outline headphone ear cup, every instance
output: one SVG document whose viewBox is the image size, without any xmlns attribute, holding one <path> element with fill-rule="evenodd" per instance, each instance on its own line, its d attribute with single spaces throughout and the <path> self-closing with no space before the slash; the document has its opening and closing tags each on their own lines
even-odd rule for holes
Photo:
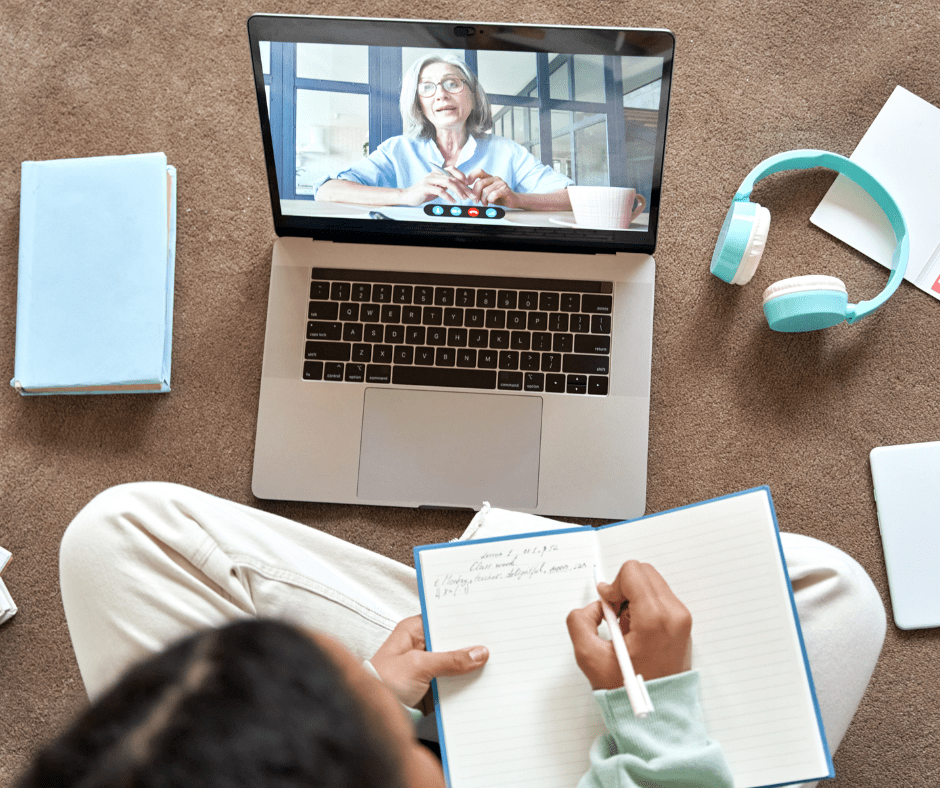
<svg viewBox="0 0 940 788">
<path fill-rule="evenodd" d="M 789 278 L 770 285 L 765 291 L 763 297 L 764 312 L 771 329 L 782 332 L 803 332 L 831 327 L 844 321 L 848 313 L 848 295 L 844 283 L 836 277 L 820 275 L 809 275 Z"/>
<path fill-rule="evenodd" d="M 713 254 L 710 269 L 713 274 L 724 281 L 733 284 L 743 285 L 750 281 L 756 271 L 765 247 L 770 225 L 770 211 L 759 204 L 748 201 L 735 201 L 731 205 L 722 228 Z"/>
</svg>

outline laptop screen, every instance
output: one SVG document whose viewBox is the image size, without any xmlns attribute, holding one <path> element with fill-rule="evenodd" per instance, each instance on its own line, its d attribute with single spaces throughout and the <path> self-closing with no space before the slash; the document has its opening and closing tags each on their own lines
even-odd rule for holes
<svg viewBox="0 0 940 788">
<path fill-rule="evenodd" d="M 254 15 L 248 26 L 276 233 L 346 241 L 558 250 L 652 252 L 655 246 L 674 42 L 669 31 L 370 19 Z"/>
</svg>

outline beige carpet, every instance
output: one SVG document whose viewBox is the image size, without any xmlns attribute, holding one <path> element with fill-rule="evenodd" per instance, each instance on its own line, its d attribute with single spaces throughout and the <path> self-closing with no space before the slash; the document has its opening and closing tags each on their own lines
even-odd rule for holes
<svg viewBox="0 0 940 788">
<path fill-rule="evenodd" d="M 824 172 L 777 176 L 754 193 L 774 216 L 769 250 L 751 288 L 732 289 L 708 275 L 710 254 L 732 193 L 754 163 L 781 150 L 816 146 L 848 155 L 897 84 L 940 106 L 940 18 L 935 0 L 890 3 L 865 0 L 772 3 L 731 0 L 633 4 L 530 0 L 415 4 L 399 1 L 277 3 L 83 0 L 62 3 L 4 0 L 0 7 L 0 357 L 6 381 L 13 373 L 21 160 L 164 151 L 180 173 L 172 394 L 71 398 L 24 398 L 0 391 L 0 544 L 15 554 L 4 578 L 21 612 L 0 630 L 0 784 L 10 784 L 36 747 L 85 702 L 57 591 L 57 548 L 69 519 L 100 490 L 119 482 L 148 479 L 179 482 L 297 519 L 407 563 L 413 544 L 451 539 L 467 524 L 467 514 L 265 502 L 252 498 L 250 480 L 271 246 L 274 239 L 244 24 L 254 11 L 662 27 L 675 31 L 677 46 L 664 181 L 656 295 L 648 511 L 652 512 L 761 484 L 770 484 L 782 529 L 828 540 L 861 561 L 889 603 L 867 455 L 873 446 L 940 439 L 940 304 L 906 283 L 880 313 L 858 325 L 802 336 L 774 335 L 763 322 L 759 299 L 764 285 L 789 275 L 824 272 L 842 277 L 855 298 L 872 297 L 885 283 L 884 271 L 807 223 L 834 176 Z M 887 642 L 867 694 L 835 758 L 837 787 L 940 785 L 938 633 L 902 633 L 889 623 Z"/>
</svg>

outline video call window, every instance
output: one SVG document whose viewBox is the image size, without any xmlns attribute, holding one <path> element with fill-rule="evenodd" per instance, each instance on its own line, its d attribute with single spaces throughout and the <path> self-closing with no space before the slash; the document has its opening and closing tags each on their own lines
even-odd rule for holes
<svg viewBox="0 0 940 788">
<path fill-rule="evenodd" d="M 464 50 L 448 50 L 276 42 L 260 42 L 260 49 L 281 200 L 313 200 L 318 185 L 373 151 L 384 140 L 403 133 L 399 99 L 403 74 L 411 63 L 427 54 L 458 54 L 476 74 L 492 104 L 495 134 L 518 142 L 542 162 L 581 185 L 629 186 L 650 201 L 663 63 L 662 58 Z"/>
</svg>

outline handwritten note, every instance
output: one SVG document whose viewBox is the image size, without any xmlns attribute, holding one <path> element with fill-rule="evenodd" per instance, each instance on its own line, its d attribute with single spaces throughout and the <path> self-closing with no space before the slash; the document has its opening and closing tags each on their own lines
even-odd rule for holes
<svg viewBox="0 0 940 788">
<path fill-rule="evenodd" d="M 418 549 L 418 562 L 431 649 L 440 651 L 481 644 L 490 648 L 490 659 L 482 671 L 462 677 L 437 680 L 445 756 L 453 788 L 524 786 L 573 788 L 589 767 L 589 745 L 605 729 L 588 683 L 576 665 L 565 621 L 567 613 L 596 599 L 592 574 L 595 561 L 612 581 L 623 562 L 632 558 L 653 564 L 693 614 L 693 666 L 701 673 L 703 712 L 709 734 L 723 745 L 739 788 L 817 779 L 829 771 L 767 493 L 761 490 L 614 526 Z"/>
</svg>

